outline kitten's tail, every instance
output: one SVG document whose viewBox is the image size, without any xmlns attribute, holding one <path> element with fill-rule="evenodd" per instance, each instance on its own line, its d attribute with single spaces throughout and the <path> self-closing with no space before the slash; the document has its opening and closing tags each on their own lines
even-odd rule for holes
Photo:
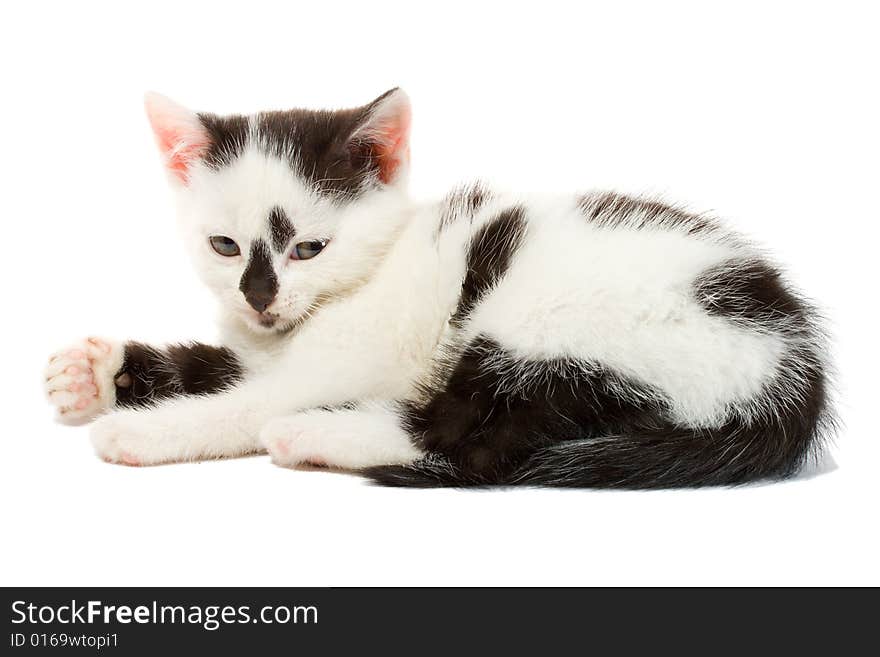
<svg viewBox="0 0 880 657">
<path fill-rule="evenodd" d="M 407 466 L 381 466 L 368 469 L 363 473 L 377 484 L 400 487 L 423 487 L 541 486 L 558 487 L 641 489 L 734 485 L 767 478 L 783 478 L 796 474 L 811 456 L 817 456 L 820 442 L 816 433 L 806 439 L 802 436 L 767 435 L 766 431 L 748 430 L 741 427 L 702 432 L 686 429 L 647 433 L 640 435 L 612 436 L 559 442 L 539 450 L 513 472 L 491 480 L 456 467 L 443 458 L 431 456 Z"/>
</svg>

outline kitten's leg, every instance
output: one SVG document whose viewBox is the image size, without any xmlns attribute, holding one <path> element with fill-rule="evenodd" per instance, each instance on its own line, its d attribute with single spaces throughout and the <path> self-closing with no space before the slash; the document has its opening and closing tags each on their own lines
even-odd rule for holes
<svg viewBox="0 0 880 657">
<path fill-rule="evenodd" d="M 234 353 L 230 349 L 195 343 L 174 345 L 158 348 L 135 342 L 124 343 L 95 338 L 88 338 L 54 355 L 48 364 L 45 387 L 51 404 L 57 408 L 60 420 L 73 423 L 87 421 L 112 408 L 146 406 L 175 395 L 215 393 L 241 380 L 242 368 Z"/>
<path fill-rule="evenodd" d="M 231 388 L 209 395 L 195 395 L 171 397 L 152 406 L 124 409 L 97 419 L 92 430 L 92 441 L 98 455 L 111 462 L 142 465 L 243 455 L 263 451 L 258 440 L 259 431 L 270 419 L 290 414 L 302 408 L 314 407 L 323 403 L 342 403 L 328 388 L 332 384 L 338 396 L 347 386 L 339 384 L 338 373 L 327 370 L 329 383 L 319 377 L 291 377 L 288 364 L 282 361 L 275 366 L 252 376 Z M 319 371 L 315 368 L 305 367 L 305 371 Z"/>
<path fill-rule="evenodd" d="M 196 395 L 217 393 L 241 381 L 244 373 L 242 365 L 233 351 L 226 347 L 217 347 L 195 342 L 171 345 L 159 348 L 135 342 L 129 342 L 125 344 L 123 362 L 116 376 L 116 406 L 121 407 L 137 407 L 148 406 L 162 400 L 181 395 Z"/>
<path fill-rule="evenodd" d="M 272 443 L 274 453 L 280 453 L 294 436 L 299 446 L 290 445 L 292 460 L 277 456 L 276 461 L 287 464 L 309 460 L 297 457 L 302 450 L 309 450 L 308 456 L 343 468 L 360 468 L 372 465 L 409 463 L 421 454 L 410 440 L 404 424 L 394 405 L 370 405 L 355 409 L 296 411 L 326 402 L 336 405 L 347 386 L 342 386 L 334 396 L 316 380 L 291 380 L 269 372 L 248 380 L 229 390 L 214 395 L 172 398 L 152 408 L 126 409 L 99 419 L 92 429 L 92 441 L 99 456 L 109 461 L 133 465 L 143 465 L 245 455 L 264 451 L 265 443 Z"/>
<path fill-rule="evenodd" d="M 271 417 L 292 411 L 280 395 L 267 394 L 267 387 L 253 386 L 246 382 L 236 387 L 211 395 L 173 397 L 150 407 L 124 409 L 100 418 L 94 423 L 91 433 L 92 442 L 98 455 L 107 461 L 135 465 L 145 465 L 243 455 L 262 451 L 257 439 L 260 427 Z"/>
<path fill-rule="evenodd" d="M 274 462 L 285 467 L 306 463 L 350 469 L 358 469 L 380 465 L 401 465 L 411 463 L 423 454 L 415 447 L 395 405 L 371 404 L 358 407 L 307 411 L 271 420 L 260 432 L 260 442 L 269 452 Z"/>
</svg>

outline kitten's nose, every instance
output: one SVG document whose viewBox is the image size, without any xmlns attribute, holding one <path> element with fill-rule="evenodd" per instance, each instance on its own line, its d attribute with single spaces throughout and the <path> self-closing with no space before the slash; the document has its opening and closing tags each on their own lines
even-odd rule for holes
<svg viewBox="0 0 880 657">
<path fill-rule="evenodd" d="M 250 291 L 244 295 L 246 300 L 251 307 L 258 312 L 262 313 L 271 304 L 275 297 L 274 293 L 259 291 Z"/>
<path fill-rule="evenodd" d="M 261 314 L 274 300 L 279 288 L 277 278 L 273 269 L 269 247 L 261 240 L 256 240 L 252 245 L 250 259 L 240 281 L 239 287 L 249 305 Z"/>
</svg>

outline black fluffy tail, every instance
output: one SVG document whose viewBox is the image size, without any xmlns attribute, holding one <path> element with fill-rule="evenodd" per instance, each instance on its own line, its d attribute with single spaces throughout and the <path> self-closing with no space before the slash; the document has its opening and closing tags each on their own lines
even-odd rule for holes
<svg viewBox="0 0 880 657">
<path fill-rule="evenodd" d="M 817 433 L 787 435 L 776 430 L 728 426 L 724 428 L 705 432 L 683 429 L 637 435 L 615 436 L 560 442 L 538 450 L 521 465 L 510 472 L 489 478 L 455 466 L 441 457 L 431 456 L 408 466 L 383 466 L 366 469 L 364 474 L 378 484 L 399 487 L 423 487 L 539 486 L 560 487 L 642 489 L 735 485 L 768 478 L 784 478 L 796 473 L 819 447 Z"/>
</svg>

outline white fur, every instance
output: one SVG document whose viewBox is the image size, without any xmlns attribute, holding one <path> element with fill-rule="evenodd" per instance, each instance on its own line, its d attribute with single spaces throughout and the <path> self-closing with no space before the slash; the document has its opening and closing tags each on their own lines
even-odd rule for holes
<svg viewBox="0 0 880 657">
<path fill-rule="evenodd" d="M 272 420 L 266 424 L 260 433 L 260 442 L 267 450 L 276 464 L 286 466 L 302 464 L 329 465 L 349 469 L 358 469 L 379 465 L 411 463 L 422 454 L 412 443 L 410 437 L 399 425 L 394 409 L 378 404 L 351 410 L 314 410 Z"/>
</svg>

